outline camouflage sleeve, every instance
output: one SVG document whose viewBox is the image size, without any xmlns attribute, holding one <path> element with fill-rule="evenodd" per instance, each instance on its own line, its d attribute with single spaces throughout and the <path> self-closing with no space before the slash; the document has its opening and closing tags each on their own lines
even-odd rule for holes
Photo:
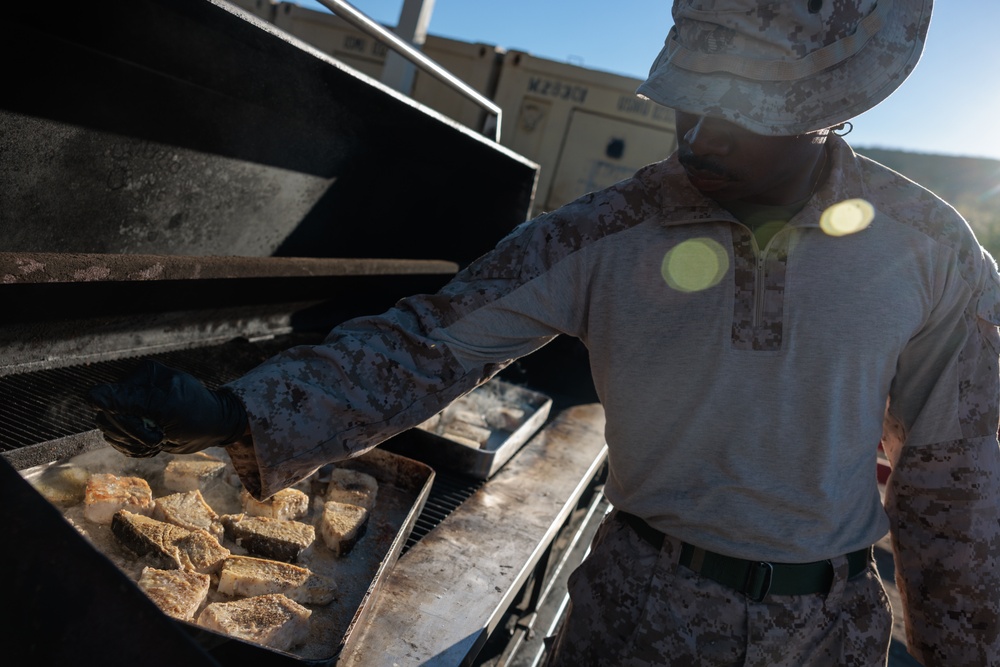
<svg viewBox="0 0 1000 667">
<path fill-rule="evenodd" d="M 354 319 L 335 328 L 321 345 L 295 347 L 280 354 L 228 385 L 242 400 L 248 412 L 252 437 L 229 446 L 230 456 L 247 489 L 257 497 L 266 497 L 294 483 L 325 463 L 352 457 L 423 421 L 498 372 L 513 360 L 542 346 L 560 332 L 543 316 L 522 313 L 519 304 L 529 305 L 533 298 L 514 295 L 529 290 L 546 290 L 544 276 L 525 277 L 522 266 L 532 231 L 527 223 L 508 236 L 495 249 L 455 276 L 438 294 L 410 296 L 382 315 Z"/>
<path fill-rule="evenodd" d="M 913 339 L 904 354 L 890 396 L 883 444 L 894 468 L 887 484 L 886 508 L 889 515 L 896 567 L 896 582 L 902 597 L 909 651 L 926 666 L 970 667 L 990 664 L 1000 653 L 1000 446 L 997 441 L 1000 338 L 996 329 L 1000 321 L 1000 288 L 993 262 L 986 254 L 980 284 L 948 293 L 944 306 L 930 325 Z"/>
</svg>

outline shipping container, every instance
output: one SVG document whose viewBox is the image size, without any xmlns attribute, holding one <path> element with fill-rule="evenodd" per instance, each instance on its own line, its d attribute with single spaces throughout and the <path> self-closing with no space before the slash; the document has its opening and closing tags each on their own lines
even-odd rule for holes
<svg viewBox="0 0 1000 667">
<path fill-rule="evenodd" d="M 502 142 L 516 152 L 541 165 L 534 210 L 538 212 L 556 208 L 584 194 L 613 184 L 632 175 L 640 167 L 665 158 L 677 147 L 673 111 L 634 95 L 641 80 L 537 57 L 521 51 L 509 51 L 505 55 L 493 99 L 503 110 Z"/>
<path fill-rule="evenodd" d="M 421 49 L 423 53 L 502 108 L 500 143 L 541 166 L 532 213 L 554 209 L 588 192 L 612 185 L 647 164 L 663 159 L 677 147 L 672 110 L 636 96 L 639 79 L 534 56 L 527 52 L 429 35 Z M 289 2 L 276 3 L 273 20 L 278 28 L 374 79 L 380 79 L 389 47 L 333 14 L 311 10 Z M 427 73 L 417 70 L 412 91 L 408 93 L 414 100 L 478 132 L 485 126 L 484 110 Z"/>
</svg>

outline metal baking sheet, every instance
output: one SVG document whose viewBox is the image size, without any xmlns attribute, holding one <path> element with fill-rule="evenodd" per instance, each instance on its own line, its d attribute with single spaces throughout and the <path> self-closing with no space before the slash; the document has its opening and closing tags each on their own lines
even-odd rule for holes
<svg viewBox="0 0 1000 667">
<path fill-rule="evenodd" d="M 320 544 L 315 545 L 296 562 L 337 581 L 337 598 L 328 605 L 304 605 L 312 610 L 309 638 L 304 644 L 286 651 L 275 650 L 205 629 L 192 623 L 176 621 L 204 650 L 224 664 L 247 660 L 259 665 L 330 665 L 335 661 L 354 628 L 364 621 L 385 577 L 397 560 L 430 492 L 435 473 L 429 466 L 394 453 L 375 449 L 358 458 L 335 464 L 373 475 L 379 484 L 376 503 L 366 531 L 349 554 L 339 559 L 334 557 Z M 51 490 L 51 482 L 56 479 L 80 479 L 79 470 L 89 473 L 106 472 L 144 477 L 152 487 L 154 498 L 171 493 L 163 484 L 163 470 L 168 462 L 176 457 L 167 454 L 147 459 L 131 459 L 108 447 L 100 447 L 69 458 L 20 471 L 22 476 L 62 511 L 64 517 L 87 537 L 96 548 L 113 562 L 133 581 L 137 580 L 145 563 L 125 551 L 111 534 L 110 526 L 99 526 L 83 518 L 83 504 L 62 499 Z M 239 487 L 233 487 L 234 473 L 223 450 L 207 450 L 228 465 L 223 478 L 202 490 L 205 500 L 220 514 L 241 512 L 238 496 Z M 327 466 L 296 487 L 312 495 L 324 488 L 331 466 Z M 207 602 L 228 601 L 233 599 L 214 591 L 214 582 Z M 237 555 L 245 552 L 227 539 L 224 545 Z M 302 521 L 311 521 L 311 515 Z"/>
<path fill-rule="evenodd" d="M 382 448 L 429 464 L 435 467 L 465 474 L 478 479 L 489 479 L 540 429 L 548 417 L 553 399 L 541 393 L 494 378 L 459 400 L 483 410 L 492 407 L 508 407 L 523 410 L 524 416 L 514 429 L 491 428 L 488 440 L 479 448 L 449 438 L 447 434 L 433 431 L 428 427 L 410 429 L 383 444 Z M 444 420 L 454 405 L 437 415 Z"/>
</svg>

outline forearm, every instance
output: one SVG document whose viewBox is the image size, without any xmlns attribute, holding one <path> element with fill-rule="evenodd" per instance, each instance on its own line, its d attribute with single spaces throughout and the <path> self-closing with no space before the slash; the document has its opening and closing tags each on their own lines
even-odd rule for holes
<svg viewBox="0 0 1000 667">
<path fill-rule="evenodd" d="M 1000 653 L 1000 449 L 995 438 L 988 437 L 917 447 L 904 447 L 888 482 L 886 508 L 890 516 L 898 586 L 902 598 L 910 651 L 927 667 L 970 667 L 984 665 Z"/>
<path fill-rule="evenodd" d="M 227 448 L 245 485 L 255 495 L 267 496 L 295 482 L 324 464 L 357 455 L 404 430 L 417 425 L 497 371 L 502 365 L 486 365 L 467 371 L 446 348 L 425 335 L 403 329 L 390 315 L 353 322 L 335 331 L 323 345 L 296 347 L 268 361 L 228 386 L 242 399 L 249 417 L 250 436 Z"/>
<path fill-rule="evenodd" d="M 239 452 L 240 472 L 250 489 L 256 482 L 264 495 L 272 493 L 306 475 L 320 465 L 359 454 L 398 433 L 419 424 L 502 369 L 513 360 L 530 353 L 561 333 L 577 333 L 584 309 L 573 299 L 585 294 L 581 265 L 561 257 L 535 256 L 525 250 L 535 236 L 544 238 L 549 232 L 525 226 L 516 230 L 491 252 L 461 272 L 437 294 L 407 297 L 383 315 L 355 319 L 335 328 L 322 345 L 292 348 L 229 385 L 245 404 L 252 433 L 252 458 L 246 441 L 232 450 Z M 545 248 L 544 241 L 537 241 L 535 252 Z M 523 266 L 533 256 L 531 269 Z"/>
</svg>

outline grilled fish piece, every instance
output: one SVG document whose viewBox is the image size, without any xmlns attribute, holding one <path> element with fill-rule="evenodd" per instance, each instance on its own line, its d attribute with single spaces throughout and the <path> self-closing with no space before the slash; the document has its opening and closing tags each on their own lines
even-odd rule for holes
<svg viewBox="0 0 1000 667">
<path fill-rule="evenodd" d="M 347 554 L 364 534 L 366 530 L 369 516 L 368 510 L 363 507 L 333 501 L 329 501 L 324 504 L 318 523 L 318 528 L 322 541 L 333 554 L 339 557 Z"/>
<path fill-rule="evenodd" d="M 230 556 L 222 566 L 217 589 L 220 593 L 236 597 L 248 597 L 276 593 L 280 593 L 297 602 L 308 604 L 327 604 L 335 598 L 336 585 L 333 580 L 315 573 L 307 568 L 272 560 L 241 556 Z"/>
<path fill-rule="evenodd" d="M 196 453 L 172 460 L 164 468 L 164 484 L 169 490 L 177 492 L 185 492 L 199 489 L 203 490 L 209 482 L 221 476 L 227 465 L 221 460 L 203 452 Z"/>
<path fill-rule="evenodd" d="M 470 403 L 466 408 L 459 404 L 468 402 L 460 400 L 444 410 L 443 419 L 447 421 L 456 421 L 475 426 L 486 427 L 485 417 L 478 408 Z"/>
<path fill-rule="evenodd" d="M 150 486 L 144 479 L 137 477 L 120 477 L 113 474 L 97 473 L 90 476 L 84 491 L 84 517 L 92 522 L 105 525 L 111 523 L 116 512 L 124 510 L 143 515 L 150 515 L 155 507 Z"/>
<path fill-rule="evenodd" d="M 59 464 L 48 468 L 36 478 L 30 480 L 32 487 L 51 503 L 64 507 L 75 505 L 83 501 L 86 485 L 91 473 L 78 466 L 71 464 Z"/>
<path fill-rule="evenodd" d="M 305 641 L 308 636 L 308 621 L 312 612 L 294 601 L 281 594 L 270 594 L 229 602 L 218 602 L 207 605 L 197 618 L 197 624 L 203 627 L 278 650 L 286 650 Z"/>
<path fill-rule="evenodd" d="M 295 520 L 303 517 L 309 512 L 309 496 L 301 490 L 288 488 L 278 492 L 264 501 L 259 501 L 253 498 L 245 488 L 241 492 L 241 501 L 244 511 L 251 516 L 262 516 L 282 520 Z"/>
<path fill-rule="evenodd" d="M 487 426 L 503 431 L 513 432 L 525 421 L 525 411 L 518 408 L 507 406 L 495 406 L 488 409 L 484 416 Z"/>
<path fill-rule="evenodd" d="M 200 491 L 196 489 L 188 492 L 173 494 L 156 499 L 152 517 L 158 520 L 173 524 L 191 530 L 201 529 L 208 532 L 221 542 L 224 531 L 218 515 L 205 501 Z"/>
<path fill-rule="evenodd" d="M 163 569 L 178 569 L 205 574 L 217 573 L 230 552 L 224 547 L 208 532 L 200 529 L 191 530 L 120 509 L 116 512 L 111 524 L 112 532 L 122 545 L 139 556 L 148 557 L 152 563 Z"/>
<path fill-rule="evenodd" d="M 207 598 L 211 580 L 210 575 L 178 570 L 167 570 L 145 567 L 137 584 L 155 604 L 167 615 L 180 620 L 193 622 L 195 615 Z"/>
<path fill-rule="evenodd" d="M 374 477 L 362 472 L 344 468 L 334 468 L 330 473 L 330 478 L 326 495 L 326 500 L 362 507 L 371 512 L 375 504 L 378 488 L 378 482 Z"/>
<path fill-rule="evenodd" d="M 293 562 L 315 542 L 315 528 L 311 525 L 295 521 L 287 521 L 265 517 L 251 517 L 243 514 L 221 516 L 226 536 L 251 554 L 265 558 L 287 562 Z"/>
<path fill-rule="evenodd" d="M 448 426 L 442 431 L 441 435 L 449 440 L 474 449 L 485 449 L 490 433 L 488 429 L 477 427 L 460 422 L 449 422 Z"/>
</svg>

